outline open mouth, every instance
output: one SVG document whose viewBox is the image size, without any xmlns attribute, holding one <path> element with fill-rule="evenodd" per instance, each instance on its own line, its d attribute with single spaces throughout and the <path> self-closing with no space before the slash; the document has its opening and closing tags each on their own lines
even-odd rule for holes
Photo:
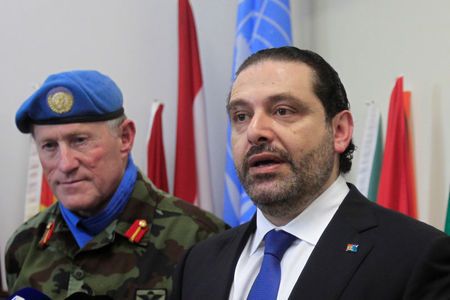
<svg viewBox="0 0 450 300">
<path fill-rule="evenodd" d="M 250 158 L 248 162 L 249 168 L 257 168 L 268 167 L 276 165 L 283 163 L 282 159 L 277 156 L 273 154 L 268 154 L 262 153 L 264 154 L 260 154 L 254 155 Z"/>
</svg>

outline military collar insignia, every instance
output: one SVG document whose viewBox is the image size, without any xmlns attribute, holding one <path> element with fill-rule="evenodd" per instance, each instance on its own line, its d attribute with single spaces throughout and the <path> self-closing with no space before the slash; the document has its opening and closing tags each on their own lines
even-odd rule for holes
<svg viewBox="0 0 450 300">
<path fill-rule="evenodd" d="M 53 221 L 49 221 L 51 222 L 47 223 L 45 231 L 39 243 L 39 245 L 41 248 L 45 248 L 48 244 L 48 242 L 51 238 L 53 234 L 55 225 L 55 222 Z"/>
<path fill-rule="evenodd" d="M 63 87 L 58 87 L 50 90 L 47 95 L 47 101 L 48 105 L 52 111 L 56 113 L 61 114 L 68 112 L 72 109 L 74 103 L 74 99 L 72 93 L 67 89 Z"/>
<path fill-rule="evenodd" d="M 125 235 L 129 240 L 130 242 L 135 243 L 139 243 L 149 229 L 149 226 L 146 220 L 142 219 L 136 219 L 130 227 L 125 233 Z"/>
</svg>

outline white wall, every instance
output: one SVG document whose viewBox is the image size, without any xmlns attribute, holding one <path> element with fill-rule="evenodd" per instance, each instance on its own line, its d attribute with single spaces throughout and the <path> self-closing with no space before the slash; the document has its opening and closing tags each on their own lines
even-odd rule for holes
<svg viewBox="0 0 450 300">
<path fill-rule="evenodd" d="M 356 122 L 356 129 L 354 134 L 356 146 L 361 141 L 362 129 L 366 112 L 365 101 L 374 101 L 379 107 L 383 117 L 385 131 L 388 112 L 389 98 L 397 76 L 404 75 L 405 88 L 412 91 L 412 109 L 419 218 L 439 228 L 443 229 L 450 183 L 450 99 L 450 19 L 448 15 L 450 8 L 450 2 L 443 0 L 424 1 L 392 0 L 365 1 L 351 0 L 340 1 L 324 0 L 309 1 L 311 14 L 305 16 L 311 24 L 311 47 L 323 55 L 338 71 L 347 90 Z M 357 164 L 349 178 L 354 178 Z M 358 151 L 354 161 L 358 162 Z"/>
<path fill-rule="evenodd" d="M 134 0 L 130 1 L 108 0 L 89 1 L 49 0 L 32 1 L 20 0 L 2 0 L 0 4 L 0 97 L 1 101 L 0 120 L 4 146 L 0 148 L 0 198 L 2 226 L 0 233 L 0 249 L 3 256 L 6 240 L 23 219 L 23 204 L 29 142 L 28 137 L 19 133 L 14 124 L 14 116 L 18 106 L 33 92 L 33 86 L 43 81 L 47 75 L 61 70 L 87 68 L 97 69 L 111 76 L 123 90 L 127 115 L 136 121 L 138 129 L 137 138 L 133 154 L 138 165 L 144 168 L 146 130 L 151 102 L 156 99 L 166 103 L 163 123 L 169 175 L 173 174 L 177 91 L 177 0 Z M 412 104 L 415 140 L 417 178 L 420 218 L 442 229 L 450 176 L 450 118 L 443 115 L 450 112 L 450 19 L 447 15 L 450 10 L 450 2 L 444 0 L 428 2 L 416 0 L 404 1 L 311 0 L 299 1 L 291 0 L 294 42 L 298 46 L 315 50 L 321 54 L 338 70 L 347 89 L 356 121 L 355 140 L 357 144 L 361 139 L 366 100 L 373 100 L 378 103 L 386 120 L 389 96 L 397 75 L 404 74 L 406 85 L 413 93 Z M 220 215 L 223 191 L 224 151 L 226 127 L 225 100 L 230 82 L 235 20 L 237 0 L 191 0 L 197 24 L 207 105 L 207 117 L 215 201 Z"/>
</svg>

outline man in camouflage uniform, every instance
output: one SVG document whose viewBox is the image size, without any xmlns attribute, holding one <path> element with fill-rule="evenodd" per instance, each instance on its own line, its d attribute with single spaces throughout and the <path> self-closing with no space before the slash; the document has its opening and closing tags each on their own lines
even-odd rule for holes
<svg viewBox="0 0 450 300">
<path fill-rule="evenodd" d="M 28 286 L 41 291 L 53 299 L 63 299 L 79 291 L 91 295 L 107 295 L 114 299 L 167 299 L 172 287 L 172 271 L 186 249 L 213 234 L 224 230 L 225 225 L 213 215 L 176 198 L 156 188 L 135 166 L 130 154 L 135 134 L 134 123 L 125 117 L 121 91 L 111 79 L 97 71 L 72 71 L 52 75 L 44 83 L 19 109 L 16 115 L 16 125 L 22 133 L 32 133 L 47 180 L 59 201 L 23 224 L 8 241 L 6 256 L 7 283 L 11 293 Z"/>
</svg>

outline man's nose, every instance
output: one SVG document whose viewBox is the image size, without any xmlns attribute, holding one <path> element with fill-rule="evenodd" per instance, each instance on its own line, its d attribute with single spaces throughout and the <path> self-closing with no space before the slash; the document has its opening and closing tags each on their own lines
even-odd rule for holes
<svg viewBox="0 0 450 300">
<path fill-rule="evenodd" d="M 74 150 L 67 146 L 61 144 L 60 149 L 60 153 L 59 162 L 58 166 L 60 171 L 65 173 L 69 173 L 75 169 L 79 166 L 79 162 L 76 156 L 76 154 Z"/>
<path fill-rule="evenodd" d="M 273 140 L 274 135 L 273 128 L 273 120 L 270 116 L 263 112 L 259 112 L 254 114 L 247 129 L 247 137 L 250 144 L 255 145 L 262 143 L 262 142 L 269 143 Z"/>
</svg>

